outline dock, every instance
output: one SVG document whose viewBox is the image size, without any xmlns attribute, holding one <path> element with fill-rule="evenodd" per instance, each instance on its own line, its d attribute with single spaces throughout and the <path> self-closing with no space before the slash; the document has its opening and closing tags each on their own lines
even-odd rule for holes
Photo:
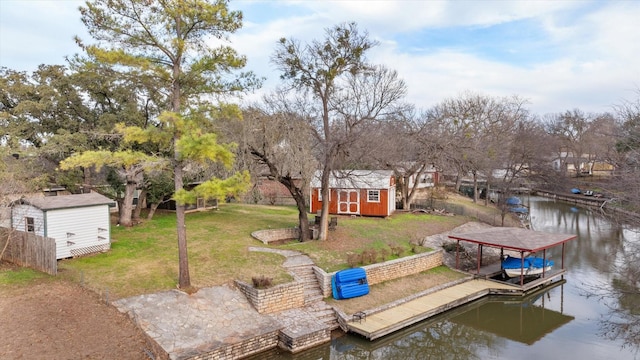
<svg viewBox="0 0 640 360">
<path fill-rule="evenodd" d="M 349 321 L 347 325 L 350 332 L 359 334 L 370 340 L 374 340 L 451 309 L 491 294 L 523 294 L 521 287 L 517 285 L 476 278 L 417 298 L 391 308 Z"/>
</svg>

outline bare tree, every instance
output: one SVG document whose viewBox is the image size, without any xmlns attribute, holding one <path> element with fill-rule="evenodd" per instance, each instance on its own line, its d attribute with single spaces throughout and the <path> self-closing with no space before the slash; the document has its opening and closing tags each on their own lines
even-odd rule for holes
<svg viewBox="0 0 640 360">
<path fill-rule="evenodd" d="M 636 90 L 636 99 L 624 101 L 615 106 L 617 118 L 617 126 L 614 132 L 615 146 L 615 154 L 611 153 L 611 160 L 615 162 L 615 172 L 613 178 L 608 183 L 604 184 L 607 192 L 615 197 L 616 205 L 619 211 L 611 213 L 605 210 L 612 220 L 619 222 L 621 227 L 630 232 L 635 231 L 640 231 L 640 198 L 640 90 Z M 604 300 L 610 310 L 609 315 L 602 318 L 602 331 L 604 335 L 612 339 L 620 339 L 626 347 L 634 347 L 640 352 L 640 301 L 640 242 L 627 238 L 622 245 L 622 257 L 613 262 L 614 266 L 612 283 L 604 286 L 598 284 L 588 287 L 587 296 L 595 296 Z M 601 135 L 605 136 L 611 129 L 611 124 L 607 119 L 606 126 L 599 127 L 607 131 L 601 131 Z"/>
<path fill-rule="evenodd" d="M 637 99 L 630 101 L 626 101 L 616 107 L 620 122 L 615 145 L 617 152 L 615 176 L 610 185 L 611 192 L 617 197 L 625 208 L 636 213 L 640 213 L 640 90 L 636 90 Z M 640 220 L 636 218 L 630 220 L 636 225 L 640 227 Z"/>
<path fill-rule="evenodd" d="M 252 155 L 258 163 L 263 166 L 258 175 L 265 175 L 285 186 L 295 201 L 299 214 L 300 241 L 305 241 L 309 239 L 308 205 L 306 199 L 308 184 L 317 166 L 312 151 L 312 132 L 306 119 L 289 106 L 290 99 L 286 99 L 280 91 L 264 98 L 263 104 L 247 109 L 244 113 L 244 120 L 241 125 L 242 129 L 236 134 L 241 134 L 242 138 L 238 140 L 241 151 L 246 151 Z"/>
<path fill-rule="evenodd" d="M 368 138 L 368 143 L 376 143 L 374 147 L 368 146 L 368 155 L 373 157 L 373 162 L 376 166 L 393 170 L 397 180 L 397 187 L 400 193 L 403 209 L 410 209 L 412 203 L 418 194 L 421 184 L 420 180 L 426 172 L 434 168 L 434 165 L 441 154 L 437 139 L 434 139 L 434 133 L 430 124 L 428 114 L 415 114 L 414 109 L 408 106 L 403 110 L 397 113 L 394 118 L 378 125 Z"/>
<path fill-rule="evenodd" d="M 572 165 L 575 172 L 576 177 L 584 176 L 591 172 L 591 166 L 599 157 L 599 151 L 602 151 L 601 145 L 602 141 L 597 141 L 598 137 L 598 128 L 604 125 L 604 122 L 608 115 L 586 114 L 577 108 L 572 111 L 568 111 L 546 117 L 546 124 L 547 132 L 555 138 L 557 147 L 556 151 L 556 155 L 560 163 L 559 167 L 561 172 L 567 172 L 567 165 Z"/>
<path fill-rule="evenodd" d="M 322 169 L 321 182 L 322 199 L 329 199 L 329 178 L 333 170 L 339 167 L 339 161 L 349 150 L 348 146 L 353 139 L 357 138 L 366 123 L 383 119 L 405 91 L 403 82 L 398 79 L 396 72 L 380 67 L 373 67 L 366 62 L 365 53 L 378 43 L 369 39 L 367 32 L 361 33 L 355 23 L 337 25 L 326 30 L 326 35 L 323 41 L 315 40 L 306 45 L 301 45 L 297 40 L 281 38 L 272 60 L 282 72 L 281 78 L 309 99 L 307 113 L 318 146 L 317 151 Z M 328 223 L 329 201 L 323 201 L 322 206 L 319 239 L 326 240 L 328 233 Z"/>
<path fill-rule="evenodd" d="M 441 166 L 452 166 L 458 172 L 456 188 L 459 188 L 461 177 L 469 174 L 473 177 L 474 187 L 474 201 L 478 202 L 478 182 L 480 177 L 484 177 L 489 185 L 497 170 L 504 171 L 517 123 L 528 117 L 528 112 L 524 107 L 525 101 L 516 96 L 499 98 L 471 93 L 466 93 L 454 98 L 448 99 L 432 108 L 429 113 L 431 119 L 430 124 L 437 135 L 432 137 L 438 141 L 438 147 L 443 153 Z"/>
</svg>

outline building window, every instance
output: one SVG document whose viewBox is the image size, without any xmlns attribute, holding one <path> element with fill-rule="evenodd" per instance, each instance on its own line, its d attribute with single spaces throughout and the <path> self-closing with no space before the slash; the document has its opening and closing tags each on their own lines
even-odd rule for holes
<svg viewBox="0 0 640 360">
<path fill-rule="evenodd" d="M 368 202 L 380 202 L 380 190 L 368 190 Z"/>
<path fill-rule="evenodd" d="M 322 196 L 322 192 L 321 188 L 318 188 L 317 191 L 318 201 L 321 202 L 323 201 Z"/>
<path fill-rule="evenodd" d="M 26 231 L 29 232 L 35 232 L 35 222 L 33 217 L 27 217 L 25 218 L 26 224 Z"/>
</svg>

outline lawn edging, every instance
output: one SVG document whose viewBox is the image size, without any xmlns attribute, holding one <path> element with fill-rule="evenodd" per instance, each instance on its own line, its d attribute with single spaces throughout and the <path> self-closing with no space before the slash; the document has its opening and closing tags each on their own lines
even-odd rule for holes
<svg viewBox="0 0 640 360">
<path fill-rule="evenodd" d="M 300 230 L 296 227 L 294 228 L 268 229 L 255 231 L 251 233 L 252 237 L 268 245 L 270 243 L 285 240 L 298 239 L 300 235 Z"/>
</svg>

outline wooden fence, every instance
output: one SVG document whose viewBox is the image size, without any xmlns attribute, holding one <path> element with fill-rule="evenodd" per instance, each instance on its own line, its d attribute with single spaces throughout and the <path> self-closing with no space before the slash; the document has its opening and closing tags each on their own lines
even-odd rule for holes
<svg viewBox="0 0 640 360">
<path fill-rule="evenodd" d="M 56 275 L 57 271 L 56 246 L 54 238 L 47 238 L 30 233 L 4 228 L 0 230 L 0 251 L 7 246 L 2 259 L 18 265 L 32 268 L 52 275 Z"/>
</svg>

